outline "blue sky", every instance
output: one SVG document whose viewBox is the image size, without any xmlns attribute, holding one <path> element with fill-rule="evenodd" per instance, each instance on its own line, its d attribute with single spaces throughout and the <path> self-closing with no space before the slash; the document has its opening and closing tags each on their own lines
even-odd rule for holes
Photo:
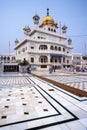
<svg viewBox="0 0 87 130">
<path fill-rule="evenodd" d="M 9 40 L 10 42 L 10 46 L 11 52 L 14 52 L 14 42 L 17 37 L 19 41 L 24 37 L 23 28 L 25 25 L 29 25 L 31 29 L 32 28 L 34 27 L 33 20 L 32 18 L 36 12 L 40 17 L 40 24 L 42 19 L 46 14 L 46 9 L 49 8 L 50 10 L 50 14 L 54 19 L 55 21 L 59 23 L 61 20 L 61 25 L 66 24 L 68 28 L 67 33 L 68 36 L 72 36 L 71 37 L 73 41 L 73 48 L 74 46 L 73 52 L 87 54 L 87 0 L 0 0 L 0 53 L 8 53 L 9 51 Z"/>
</svg>

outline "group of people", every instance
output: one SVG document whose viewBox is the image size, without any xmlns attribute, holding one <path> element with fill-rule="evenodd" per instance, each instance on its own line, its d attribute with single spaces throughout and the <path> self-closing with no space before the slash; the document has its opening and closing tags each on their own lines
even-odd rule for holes
<svg viewBox="0 0 87 130">
<path fill-rule="evenodd" d="M 49 68 L 49 73 L 55 72 L 55 66 L 50 65 Z"/>
<path fill-rule="evenodd" d="M 30 73 L 31 73 L 31 66 L 30 66 L 27 68 L 27 72 Z"/>
<path fill-rule="evenodd" d="M 50 65 L 49 68 L 49 73 L 55 72 L 55 66 Z M 31 73 L 31 67 L 30 65 L 27 69 L 27 72 L 30 73 Z"/>
</svg>

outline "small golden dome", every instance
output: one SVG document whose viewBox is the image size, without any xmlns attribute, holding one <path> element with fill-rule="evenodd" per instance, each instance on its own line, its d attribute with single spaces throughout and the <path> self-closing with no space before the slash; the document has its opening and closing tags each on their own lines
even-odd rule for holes
<svg viewBox="0 0 87 130">
<path fill-rule="evenodd" d="M 69 37 L 68 42 L 72 42 L 72 39 L 70 38 Z"/>
<path fill-rule="evenodd" d="M 67 28 L 68 27 L 64 24 L 62 28 L 62 30 L 66 30 Z"/>
<path fill-rule="evenodd" d="M 29 32 L 31 31 L 29 27 L 30 26 L 25 26 L 23 29 L 24 31 Z"/>
<path fill-rule="evenodd" d="M 18 39 L 16 37 L 15 43 L 19 43 Z"/>
</svg>

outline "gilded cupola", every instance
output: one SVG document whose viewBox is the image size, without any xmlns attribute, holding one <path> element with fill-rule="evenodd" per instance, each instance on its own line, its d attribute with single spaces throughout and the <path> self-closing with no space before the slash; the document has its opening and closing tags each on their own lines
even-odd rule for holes
<svg viewBox="0 0 87 130">
<path fill-rule="evenodd" d="M 54 26 L 54 27 L 58 28 L 57 23 L 55 23 L 53 18 L 49 15 L 49 9 L 47 7 L 47 16 L 45 16 L 42 20 L 42 24 L 39 26 L 42 27 L 46 25 Z"/>
</svg>

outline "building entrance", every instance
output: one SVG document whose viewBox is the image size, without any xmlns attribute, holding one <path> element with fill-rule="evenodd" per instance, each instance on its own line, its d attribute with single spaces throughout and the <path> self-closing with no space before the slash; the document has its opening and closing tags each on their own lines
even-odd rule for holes
<svg viewBox="0 0 87 130">
<path fill-rule="evenodd" d="M 19 70 L 19 66 L 17 65 L 4 65 L 4 72 L 18 72 Z"/>
</svg>

